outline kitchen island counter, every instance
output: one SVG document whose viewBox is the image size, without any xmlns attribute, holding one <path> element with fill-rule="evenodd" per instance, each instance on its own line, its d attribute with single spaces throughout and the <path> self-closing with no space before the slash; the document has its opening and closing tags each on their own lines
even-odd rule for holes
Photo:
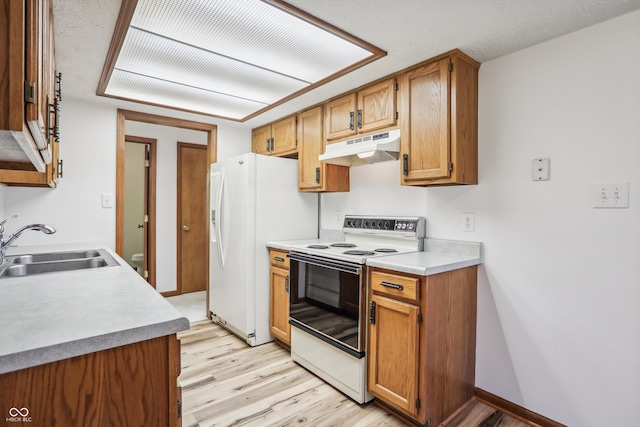
<svg viewBox="0 0 640 427">
<path fill-rule="evenodd" d="M 482 244 L 477 242 L 456 241 L 426 238 L 425 243 L 425 250 L 421 252 L 414 252 L 396 255 L 368 258 L 366 265 L 405 273 L 426 276 L 481 264 L 483 260 L 483 251 Z"/>
<path fill-rule="evenodd" d="M 7 256 L 14 255 L 97 249 L 105 249 L 121 265 L 0 279 L 0 374 L 11 372 L 31 367 L 169 335 L 189 329 L 189 321 L 168 302 L 121 258 L 103 244 L 85 243 L 81 244 L 14 247 L 8 249 Z"/>
</svg>

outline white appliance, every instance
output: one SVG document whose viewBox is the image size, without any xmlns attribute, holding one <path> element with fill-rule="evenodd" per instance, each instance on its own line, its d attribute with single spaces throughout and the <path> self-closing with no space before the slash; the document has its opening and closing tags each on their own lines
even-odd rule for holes
<svg viewBox="0 0 640 427">
<path fill-rule="evenodd" d="M 212 320 L 238 336 L 252 346 L 259 345 L 273 340 L 269 332 L 270 280 L 270 266 L 269 253 L 265 243 L 270 240 L 317 238 L 318 210 L 318 195 L 314 193 L 299 193 L 298 188 L 298 164 L 297 160 L 248 153 L 212 164 L 210 175 L 210 285 L 209 300 Z"/>
<path fill-rule="evenodd" d="M 400 145 L 400 130 L 396 129 L 375 134 L 336 142 L 326 145 L 325 153 L 319 155 L 319 160 L 326 163 L 345 166 L 356 166 L 375 163 L 383 161 L 396 160 L 399 158 Z"/>
<path fill-rule="evenodd" d="M 288 256 L 290 260 L 290 312 L 291 334 L 291 356 L 293 360 L 321 378 L 357 402 L 364 403 L 373 399 L 366 388 L 366 346 L 367 324 L 366 313 L 367 287 L 367 260 L 374 257 L 390 256 L 412 252 L 423 251 L 426 232 L 426 219 L 421 217 L 358 216 L 346 215 L 343 224 L 344 241 L 322 244 L 294 245 Z M 397 287 L 395 283 L 383 282 L 382 286 Z"/>
</svg>

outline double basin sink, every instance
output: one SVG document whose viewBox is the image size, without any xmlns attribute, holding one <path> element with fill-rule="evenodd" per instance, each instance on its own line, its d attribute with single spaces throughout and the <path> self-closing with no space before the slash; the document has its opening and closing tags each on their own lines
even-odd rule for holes
<svg viewBox="0 0 640 427">
<path fill-rule="evenodd" d="M 30 254 L 10 256 L 6 256 L 4 264 L 0 268 L 0 278 L 18 277 L 49 273 L 114 266 L 121 265 L 104 249 L 96 249 L 94 250 L 86 250 Z"/>
</svg>

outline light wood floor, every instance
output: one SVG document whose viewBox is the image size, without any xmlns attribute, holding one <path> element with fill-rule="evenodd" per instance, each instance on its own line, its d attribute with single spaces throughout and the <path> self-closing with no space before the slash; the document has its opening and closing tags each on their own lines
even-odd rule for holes
<svg viewBox="0 0 640 427">
<path fill-rule="evenodd" d="M 289 353 L 274 343 L 270 343 L 253 348 L 210 321 L 191 323 L 191 329 L 179 334 L 182 351 L 182 372 L 179 380 L 182 387 L 182 427 L 235 426 L 363 426 L 407 426 L 375 405 L 359 405 L 290 360 Z M 520 427 L 528 425 L 503 414 L 488 406 L 474 401 L 449 422 L 445 427 Z"/>
</svg>

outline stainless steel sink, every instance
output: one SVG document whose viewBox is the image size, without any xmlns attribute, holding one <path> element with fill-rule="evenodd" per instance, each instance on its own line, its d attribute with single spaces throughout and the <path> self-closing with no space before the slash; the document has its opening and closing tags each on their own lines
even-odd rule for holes
<svg viewBox="0 0 640 427">
<path fill-rule="evenodd" d="M 16 277 L 76 270 L 97 268 L 120 265 L 106 250 L 102 249 L 96 250 L 57 252 L 48 253 L 7 256 L 6 261 L 0 268 L 0 278 Z"/>
<path fill-rule="evenodd" d="M 100 256 L 102 254 L 97 250 L 90 250 L 86 251 L 79 251 L 59 252 L 35 254 L 22 255 L 14 257 L 7 257 L 7 262 L 13 264 L 28 264 L 54 261 L 78 259 L 92 258 Z"/>
</svg>

